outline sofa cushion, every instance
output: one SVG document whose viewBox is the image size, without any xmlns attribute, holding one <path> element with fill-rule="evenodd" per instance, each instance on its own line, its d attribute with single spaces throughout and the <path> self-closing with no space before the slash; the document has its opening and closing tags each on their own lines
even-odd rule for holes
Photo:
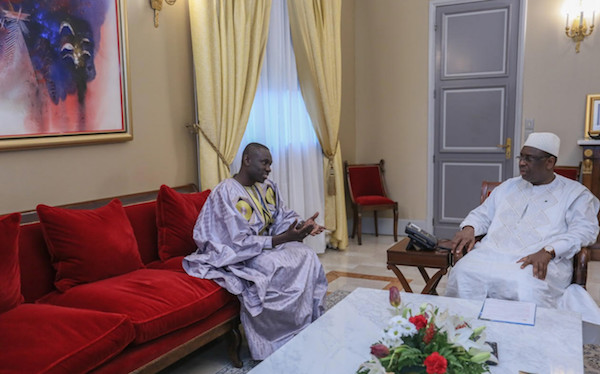
<svg viewBox="0 0 600 374">
<path fill-rule="evenodd" d="M 230 301 L 234 297 L 211 280 L 194 278 L 179 272 L 150 269 L 141 269 L 134 272 L 92 283 L 84 284 L 72 288 L 63 293 L 53 292 L 37 301 L 43 303 L 124 314 L 129 316 L 136 330 L 135 343 L 142 343 L 189 325 L 204 318 Z"/>
<path fill-rule="evenodd" d="M 21 275 L 21 291 L 26 303 L 33 302 L 44 295 L 55 290 L 54 283 L 56 272 L 52 265 L 49 252 L 44 237 L 41 225 L 38 221 L 34 223 L 24 224 L 20 225 L 19 242 L 19 263 Z"/>
<path fill-rule="evenodd" d="M 158 260 L 158 237 L 156 221 L 156 200 L 152 201 L 123 206 L 133 229 L 134 234 L 136 238 L 141 259 L 144 264 Z"/>
<path fill-rule="evenodd" d="M 160 259 L 164 261 L 172 257 L 183 256 L 187 255 L 195 251 L 197 247 L 193 239 L 193 229 L 199 213 L 210 193 L 210 189 L 196 193 L 180 193 L 165 185 L 162 185 L 157 196 L 157 208 L 156 221 L 158 229 L 158 237 L 159 255 Z"/>
<path fill-rule="evenodd" d="M 363 196 L 355 198 L 356 203 L 360 204 L 361 205 L 383 205 L 387 204 L 390 205 L 394 204 L 394 201 L 388 198 L 383 196 L 373 195 L 369 195 L 367 196 Z"/>
<path fill-rule="evenodd" d="M 114 199 L 107 205 L 96 209 L 86 210 L 78 210 L 38 205 L 37 210 L 53 265 L 56 270 L 55 287 L 60 291 L 64 291 L 78 284 L 92 282 L 129 272 L 143 267 L 133 230 L 121 203 L 118 199 Z"/>
<path fill-rule="evenodd" d="M 13 213 L 0 218 L 0 286 L 0 314 L 14 308 L 23 302 L 23 297 L 21 293 L 21 286 L 18 251 L 18 242 L 21 216 L 20 213 Z"/>
<path fill-rule="evenodd" d="M 166 270 L 177 271 L 185 273 L 185 270 L 183 269 L 182 262 L 185 256 L 177 256 L 164 261 L 158 260 L 147 264 L 146 267 L 150 269 L 157 269 Z"/>
<path fill-rule="evenodd" d="M 0 357 L 0 371 L 4 373 L 82 373 L 87 372 L 121 352 L 134 338 L 135 334 L 133 327 L 127 316 L 123 315 L 48 305 L 24 304 L 0 315 L 0 346 L 2 350 Z"/>
<path fill-rule="evenodd" d="M 172 358 L 176 358 L 197 346 L 202 345 L 224 334 L 226 329 L 239 325 L 239 304 L 238 300 L 233 300 L 207 317 L 193 324 L 143 344 L 129 346 L 121 353 L 101 366 L 93 370 L 90 374 L 108 374 L 138 372 L 150 372 L 150 370 L 135 370 L 152 361 L 165 362 Z M 199 362 L 197 370 L 190 370 L 190 372 L 212 372 Z M 177 369 L 173 370 L 165 369 L 159 373 L 163 374 L 182 371 Z M 151 364 L 147 367 L 155 369 Z"/>
</svg>

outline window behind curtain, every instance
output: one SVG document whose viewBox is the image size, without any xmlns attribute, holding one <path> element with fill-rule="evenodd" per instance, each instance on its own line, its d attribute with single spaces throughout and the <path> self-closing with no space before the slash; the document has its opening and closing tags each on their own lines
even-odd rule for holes
<svg viewBox="0 0 600 374">
<path fill-rule="evenodd" d="M 265 145 L 270 149 L 273 159 L 272 171 L 269 177 L 280 187 L 282 197 L 289 207 L 293 209 L 304 218 L 308 218 L 315 212 L 320 212 L 317 222 L 323 225 L 324 199 L 323 172 L 323 155 L 300 91 L 290 31 L 287 4 L 286 0 L 273 0 L 272 4 L 269 34 L 266 49 L 266 53 L 256 94 L 246 130 L 240 148 L 231 168 L 233 173 L 238 172 L 241 162 L 241 154 L 245 146 L 251 142 L 257 142 Z M 325 235 L 306 238 L 305 243 L 310 246 L 319 254 L 325 251 Z"/>
</svg>

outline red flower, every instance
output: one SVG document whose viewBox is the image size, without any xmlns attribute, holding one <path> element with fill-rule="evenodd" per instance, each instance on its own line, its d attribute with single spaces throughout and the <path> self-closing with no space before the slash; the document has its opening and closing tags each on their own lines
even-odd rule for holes
<svg viewBox="0 0 600 374">
<path fill-rule="evenodd" d="M 426 330 L 423 340 L 426 344 L 429 344 L 433 338 L 435 334 L 435 327 L 434 323 L 430 323 Z"/>
<path fill-rule="evenodd" d="M 426 366 L 426 370 L 427 374 L 442 374 L 446 373 L 447 365 L 447 361 L 445 357 L 441 355 L 437 352 L 433 352 L 432 354 L 427 357 L 424 361 L 424 365 Z"/>
<path fill-rule="evenodd" d="M 371 354 L 372 354 L 378 358 L 382 358 L 387 357 L 390 353 L 388 347 L 383 344 L 378 343 L 380 344 L 375 344 L 371 346 Z"/>
<path fill-rule="evenodd" d="M 427 320 L 425 316 L 421 314 L 409 318 L 409 322 L 413 323 L 415 326 L 417 330 L 419 330 L 423 328 L 427 325 Z"/>
</svg>

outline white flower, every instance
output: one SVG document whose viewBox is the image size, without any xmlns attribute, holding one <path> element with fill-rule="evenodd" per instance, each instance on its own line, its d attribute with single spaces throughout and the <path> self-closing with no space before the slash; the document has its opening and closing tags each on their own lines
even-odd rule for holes
<svg viewBox="0 0 600 374">
<path fill-rule="evenodd" d="M 363 374 L 386 374 L 386 370 L 385 369 L 380 362 L 374 355 L 371 360 L 363 363 L 359 367 L 357 372 Z"/>
<path fill-rule="evenodd" d="M 414 325 L 407 319 L 399 315 L 393 317 L 389 320 L 387 329 L 391 329 L 394 328 L 398 330 L 401 336 L 405 336 L 415 334 L 417 331 Z"/>
<path fill-rule="evenodd" d="M 402 335 L 402 330 L 399 326 L 395 326 L 391 328 L 386 330 L 385 329 L 385 333 L 382 339 L 383 343 L 388 347 L 390 348 L 394 348 L 399 346 L 403 344 Z"/>
<path fill-rule="evenodd" d="M 402 337 L 409 336 L 417 333 L 417 329 L 409 320 L 405 318 L 400 315 L 398 315 L 391 318 L 388 322 L 387 326 L 384 330 L 384 335 L 382 339 L 385 345 L 391 348 L 401 346 L 404 342 Z"/>
</svg>

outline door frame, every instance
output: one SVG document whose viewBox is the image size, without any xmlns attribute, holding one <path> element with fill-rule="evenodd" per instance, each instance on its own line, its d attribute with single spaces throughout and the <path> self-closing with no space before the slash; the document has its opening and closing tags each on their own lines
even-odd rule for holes
<svg viewBox="0 0 600 374">
<path fill-rule="evenodd" d="M 430 0 L 429 7 L 429 17 L 428 66 L 428 132 L 427 169 L 427 214 L 426 225 L 429 232 L 433 231 L 434 204 L 434 188 L 433 184 L 434 176 L 434 162 L 433 164 L 435 128 L 434 126 L 435 110 L 435 102 L 434 98 L 435 80 L 436 58 L 435 33 L 433 30 L 435 24 L 437 7 L 442 6 L 487 1 L 485 0 Z M 524 64 L 525 38 L 528 0 L 521 0 L 520 9 L 519 29 L 517 55 L 517 70 L 515 120 L 513 139 L 513 171 L 516 176 L 518 172 L 518 162 L 515 156 L 518 146 L 520 151 L 522 128 L 523 70 Z"/>
</svg>

